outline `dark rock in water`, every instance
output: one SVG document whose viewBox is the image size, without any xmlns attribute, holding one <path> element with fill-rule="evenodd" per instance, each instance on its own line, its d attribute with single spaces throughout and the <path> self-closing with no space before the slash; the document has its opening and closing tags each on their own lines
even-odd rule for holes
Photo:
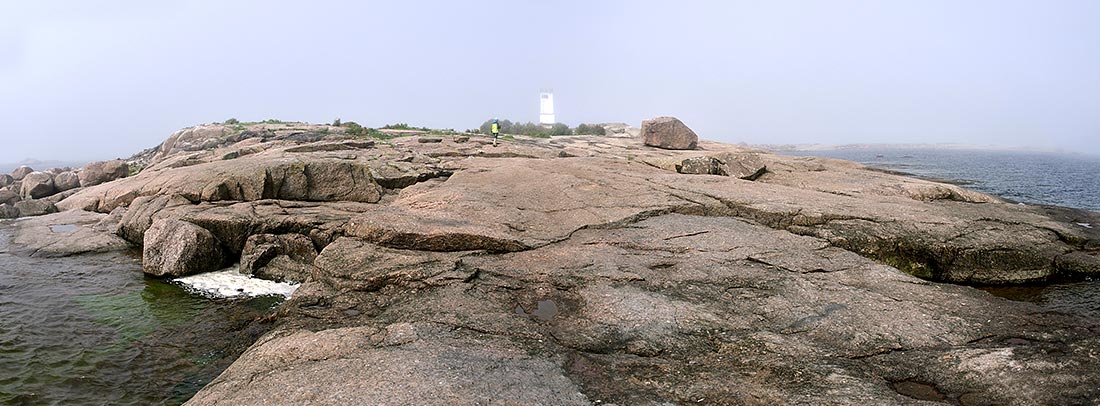
<svg viewBox="0 0 1100 406">
<path fill-rule="evenodd" d="M 58 210 L 53 203 L 45 200 L 27 199 L 15 203 L 14 206 L 19 212 L 21 217 L 45 215 L 45 214 L 56 213 Z"/>
<path fill-rule="evenodd" d="M 166 219 L 154 221 L 144 235 L 143 262 L 143 271 L 149 275 L 159 277 L 175 277 L 217 270 L 222 266 L 224 257 L 218 242 L 210 232 L 193 224 L 179 220 Z"/>
<path fill-rule="evenodd" d="M 116 179 L 123 178 L 129 175 L 129 166 L 125 161 L 119 160 L 94 162 L 87 165 L 82 169 L 79 175 L 80 184 L 85 187 L 92 186 L 111 181 Z"/>
<path fill-rule="evenodd" d="M 10 185 L 14 182 L 14 178 L 10 175 L 6 174 L 0 174 L 0 187 L 4 187 Z"/>
<path fill-rule="evenodd" d="M 12 171 L 11 176 L 14 180 L 21 180 L 28 174 L 35 172 L 31 167 L 23 165 L 17 168 Z"/>
<path fill-rule="evenodd" d="M 79 175 L 73 172 L 62 172 L 54 176 L 54 182 L 55 186 L 59 192 L 62 192 L 80 187 Z"/>
<path fill-rule="evenodd" d="M 53 175 L 45 172 L 33 172 L 28 174 L 22 179 L 21 194 L 24 198 L 38 199 L 52 195 L 57 192 L 53 179 Z"/>
<path fill-rule="evenodd" d="M 277 281 L 292 280 L 298 282 L 302 282 L 312 275 L 311 268 L 317 253 L 311 240 L 306 236 L 299 234 L 256 234 L 248 238 L 242 251 L 239 269 L 241 273 L 254 275 L 263 278 Z"/>
<path fill-rule="evenodd" d="M 659 117 L 652 119 L 643 121 L 641 131 L 645 145 L 666 149 L 686 150 L 695 149 L 698 141 L 698 137 L 694 132 L 678 119 L 671 117 Z"/>
<path fill-rule="evenodd" d="M 0 203 L 0 219 L 18 218 L 20 214 L 19 210 L 12 205 L 7 203 Z"/>
</svg>

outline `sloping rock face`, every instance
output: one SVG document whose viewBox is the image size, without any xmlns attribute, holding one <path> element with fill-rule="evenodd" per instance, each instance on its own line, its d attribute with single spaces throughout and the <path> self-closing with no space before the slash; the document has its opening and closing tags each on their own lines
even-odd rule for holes
<svg viewBox="0 0 1100 406">
<path fill-rule="evenodd" d="M 191 400 L 190 404 L 505 404 L 919 404 L 921 395 L 957 404 L 1067 404 L 1100 402 L 1100 343 L 1096 321 L 1047 312 L 1033 305 L 1006 301 L 968 287 L 943 283 L 1040 283 L 1097 276 L 1100 231 L 1076 223 L 1100 223 L 1097 213 L 1011 204 L 954 186 L 896 176 L 844 161 L 776 155 L 702 140 L 698 145 L 709 159 L 699 175 L 680 173 L 700 151 L 646 148 L 639 139 L 610 137 L 517 138 L 493 147 L 484 137 L 423 143 L 413 136 L 371 141 L 295 123 L 238 128 L 205 126 L 143 153 L 144 168 L 138 175 L 83 189 L 57 203 L 64 210 L 117 219 L 117 235 L 144 248 L 152 269 L 214 269 L 240 260 L 242 271 L 263 277 L 304 282 L 277 317 L 278 326 Z M 206 252 L 167 262 L 177 242 Z"/>
<path fill-rule="evenodd" d="M 17 168 L 12 171 L 11 176 L 14 180 L 21 180 L 28 174 L 35 172 L 33 168 L 24 165 Z"/>
<path fill-rule="evenodd" d="M 78 174 L 70 171 L 65 171 L 54 176 L 54 183 L 58 191 L 62 192 L 77 188 L 81 186 Z"/>
<path fill-rule="evenodd" d="M 643 121 L 641 129 L 641 134 L 644 139 L 645 145 L 666 149 L 685 150 L 695 149 L 698 141 L 698 136 L 680 120 L 673 117 L 660 117 Z"/>
</svg>

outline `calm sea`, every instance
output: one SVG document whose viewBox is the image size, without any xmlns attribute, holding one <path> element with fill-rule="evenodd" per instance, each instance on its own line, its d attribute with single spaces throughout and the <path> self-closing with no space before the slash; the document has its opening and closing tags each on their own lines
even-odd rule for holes
<svg viewBox="0 0 1100 406">
<path fill-rule="evenodd" d="M 971 149 L 915 148 L 876 147 L 872 148 L 845 148 L 833 150 L 782 152 L 791 155 L 816 156 L 856 161 L 873 167 L 909 173 L 917 177 L 949 181 L 970 189 L 994 195 L 1018 202 L 1054 205 L 1100 211 L 1100 157 L 1091 155 L 1060 153 Z"/>
<path fill-rule="evenodd" d="M 859 162 L 875 168 L 904 172 L 916 177 L 951 182 L 966 188 L 1024 203 L 1053 205 L 1100 211 L 1100 157 L 1080 154 L 970 149 L 874 147 L 870 148 L 846 148 L 831 150 L 781 152 L 790 155 L 827 157 Z M 997 296 L 1035 303 L 1051 311 L 1080 315 L 1094 322 L 1100 320 L 1100 281 L 1085 281 L 1042 286 L 986 287 L 980 288 Z"/>
</svg>

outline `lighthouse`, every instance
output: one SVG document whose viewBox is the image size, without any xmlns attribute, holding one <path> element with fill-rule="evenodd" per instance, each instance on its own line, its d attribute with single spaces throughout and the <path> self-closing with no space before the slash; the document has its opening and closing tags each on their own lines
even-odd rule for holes
<svg viewBox="0 0 1100 406">
<path fill-rule="evenodd" d="M 550 126 L 556 123 L 553 102 L 553 94 L 551 90 L 544 90 L 540 92 L 540 108 L 539 123 L 544 126 Z"/>
</svg>

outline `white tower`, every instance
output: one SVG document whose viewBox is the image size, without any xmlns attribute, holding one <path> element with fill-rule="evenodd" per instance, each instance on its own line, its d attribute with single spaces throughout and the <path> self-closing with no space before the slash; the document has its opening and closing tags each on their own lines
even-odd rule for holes
<svg viewBox="0 0 1100 406">
<path fill-rule="evenodd" d="M 544 90 L 540 92 L 540 110 L 539 123 L 542 125 L 549 126 L 556 123 L 553 104 L 553 94 L 551 90 Z"/>
</svg>

